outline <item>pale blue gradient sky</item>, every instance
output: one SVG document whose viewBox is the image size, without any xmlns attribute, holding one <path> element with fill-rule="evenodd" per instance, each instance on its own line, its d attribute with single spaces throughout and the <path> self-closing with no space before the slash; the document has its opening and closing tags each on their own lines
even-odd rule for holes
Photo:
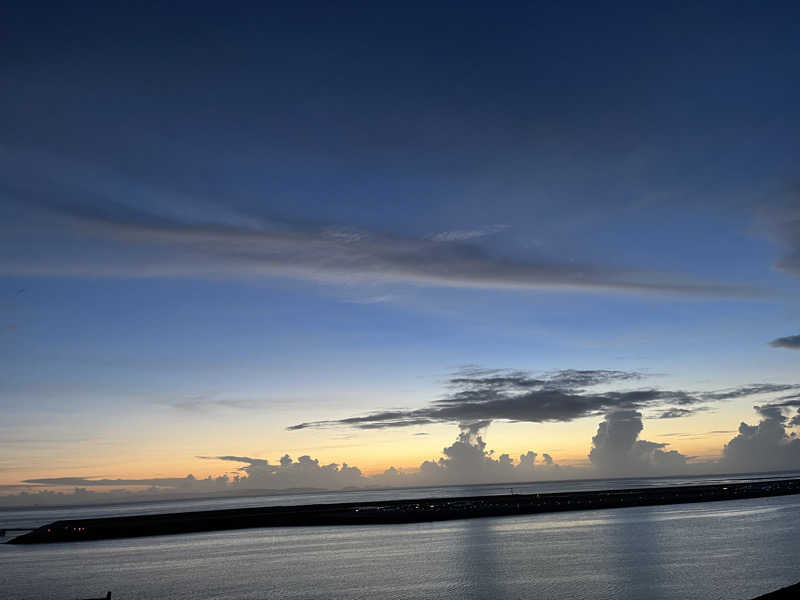
<svg viewBox="0 0 800 600">
<path fill-rule="evenodd" d="M 437 425 L 410 446 L 409 430 L 286 432 L 294 423 L 347 417 L 393 407 L 421 407 L 441 396 L 449 373 L 466 364 L 541 372 L 569 368 L 644 371 L 658 388 L 708 390 L 761 382 L 795 383 L 800 352 L 768 347 L 768 341 L 800 332 L 797 195 L 800 86 L 797 10 L 793 3 L 643 7 L 635 3 L 578 9 L 517 3 L 501 8 L 469 3 L 391 7 L 368 4 L 243 7 L 229 13 L 213 3 L 125 9 L 106 3 L 48 10 L 9 9 L 1 31 L 5 47 L 0 65 L 0 335 L 2 438 L 0 484 L 45 475 L 144 476 L 148 473 L 185 474 L 198 454 L 256 454 L 272 457 L 313 447 L 323 460 L 347 460 L 373 470 L 389 464 L 414 465 L 448 444 L 457 424 Z M 597 419 L 585 423 L 501 425 L 508 450 L 561 445 L 565 461 L 585 459 Z M 673 431 L 735 430 L 741 420 L 754 421 L 751 398 L 668 424 Z M 667 425 L 645 422 L 655 433 Z"/>
</svg>

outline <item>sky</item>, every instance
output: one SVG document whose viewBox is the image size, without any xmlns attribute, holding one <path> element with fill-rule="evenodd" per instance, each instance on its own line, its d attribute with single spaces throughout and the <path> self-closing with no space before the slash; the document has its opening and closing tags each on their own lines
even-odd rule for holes
<svg viewBox="0 0 800 600">
<path fill-rule="evenodd" d="M 800 43 L 796 3 L 577 3 L 346 3 L 254 4 L 103 2 L 4 7 L 0 40 L 0 495 L 39 490 L 210 489 L 432 484 L 597 476 L 800 469 L 800 117 Z"/>
</svg>

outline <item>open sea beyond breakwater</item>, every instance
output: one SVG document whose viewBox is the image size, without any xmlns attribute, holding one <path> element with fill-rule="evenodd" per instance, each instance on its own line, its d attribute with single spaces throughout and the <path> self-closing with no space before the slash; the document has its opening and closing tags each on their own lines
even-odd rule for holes
<svg viewBox="0 0 800 600">
<path fill-rule="evenodd" d="M 271 528 L 42 546 L 0 546 L 0 590 L 2 597 L 67 599 L 91 596 L 110 588 L 117 599 L 172 598 L 443 598 L 663 598 L 747 599 L 798 581 L 800 558 L 800 496 L 786 496 L 706 503 L 586 511 L 385 526 Z M 110 507 L 93 507 L 93 516 L 107 515 Z M 483 486 L 470 486 L 471 495 Z M 43 522 L 54 516 L 51 508 Z"/>
</svg>

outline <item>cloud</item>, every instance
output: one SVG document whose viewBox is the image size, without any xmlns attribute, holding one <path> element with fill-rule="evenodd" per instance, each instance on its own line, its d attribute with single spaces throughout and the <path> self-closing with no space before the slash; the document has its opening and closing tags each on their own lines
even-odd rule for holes
<svg viewBox="0 0 800 600">
<path fill-rule="evenodd" d="M 692 409 L 678 408 L 670 408 L 663 411 L 656 418 L 662 419 L 666 419 L 679 418 L 692 415 L 697 411 Z"/>
<path fill-rule="evenodd" d="M 641 412 L 632 409 L 612 410 L 600 422 L 592 439 L 588 467 L 559 465 L 550 454 L 527 450 L 516 458 L 487 449 L 486 436 L 489 420 L 460 423 L 458 435 L 451 445 L 444 448 L 440 457 L 423 461 L 417 469 L 408 471 L 391 466 L 382 473 L 366 477 L 356 466 L 325 464 L 307 455 L 294 460 L 286 454 L 275 464 L 266 459 L 240 455 L 201 456 L 196 458 L 237 463 L 237 472 L 216 477 L 196 478 L 192 475 L 182 478 L 118 479 L 83 477 L 31 478 L 15 486 L 4 486 L 1 490 L 10 494 L 0 497 L 1 505 L 57 504 L 171 498 L 200 494 L 225 494 L 306 489 L 338 490 L 360 488 L 528 482 L 542 480 L 627 476 L 649 476 L 800 469 L 800 437 L 785 430 L 791 425 L 800 426 L 800 411 L 790 420 L 787 413 L 800 408 L 800 395 L 754 407 L 762 419 L 758 425 L 740 424 L 738 434 L 725 445 L 720 461 L 690 462 L 693 458 L 668 448 L 668 444 L 639 439 L 644 427 Z M 662 437 L 691 438 L 694 434 L 675 432 Z M 68 494 L 48 488 L 75 487 L 74 493 Z M 118 489 L 124 487 L 146 488 L 135 492 Z M 715 430 L 707 434 L 734 433 L 726 430 Z M 114 488 L 108 491 L 92 491 L 86 488 Z"/>
<path fill-rule="evenodd" d="M 685 472 L 688 457 L 674 450 L 664 450 L 667 444 L 637 439 L 643 428 L 641 412 L 631 410 L 621 410 L 609 413 L 599 425 L 596 435 L 592 438 L 592 447 L 589 456 L 592 465 L 602 473 L 616 475 L 644 475 L 656 473 L 665 474 Z"/>
<path fill-rule="evenodd" d="M 456 242 L 469 240 L 495 234 L 508 229 L 508 227 L 503 225 L 493 225 L 477 229 L 463 230 L 454 230 L 441 232 L 433 235 L 430 239 L 439 242 Z"/>
<path fill-rule="evenodd" d="M 177 400 L 173 400 L 165 402 L 166 405 L 177 410 L 189 413 L 205 413 L 218 408 L 248 410 L 259 408 L 259 404 L 251 400 L 243 399 L 210 399 L 200 396 Z"/>
<path fill-rule="evenodd" d="M 333 463 L 322 465 L 319 460 L 306 455 L 300 457 L 295 461 L 286 453 L 277 464 L 270 464 L 268 460 L 243 456 L 203 456 L 198 458 L 235 462 L 245 464 L 238 469 L 247 476 L 237 480 L 236 485 L 244 489 L 289 489 L 302 488 L 341 489 L 349 487 L 362 487 L 368 483 L 357 467 Z"/>
<path fill-rule="evenodd" d="M 784 414 L 788 409 L 797 408 L 796 413 L 787 423 L 788 427 L 800 426 L 800 394 L 798 395 L 792 395 L 781 398 L 776 402 L 761 406 L 754 407 L 758 413 L 763 416 L 777 419 L 781 422 L 784 422 Z"/>
<path fill-rule="evenodd" d="M 174 488 L 195 488 L 199 485 L 205 485 L 205 487 L 224 486 L 228 477 L 214 478 L 199 480 L 190 475 L 185 478 L 156 478 L 134 479 L 118 479 L 96 478 L 73 477 L 41 478 L 24 480 L 23 483 L 44 486 L 67 486 L 90 487 L 117 487 L 144 486 Z"/>
<path fill-rule="evenodd" d="M 443 422 L 467 423 L 480 421 L 503 420 L 515 422 L 564 422 L 590 416 L 600 416 L 616 410 L 631 410 L 649 407 L 670 407 L 661 418 L 674 418 L 687 415 L 699 409 L 695 405 L 756 395 L 800 389 L 800 384 L 756 384 L 718 391 L 692 393 L 681 390 L 639 389 L 597 391 L 595 387 L 637 381 L 644 377 L 642 373 L 610 370 L 561 370 L 537 376 L 523 371 L 490 370 L 469 366 L 446 381 L 449 393 L 423 408 L 404 410 L 380 411 L 365 415 L 333 420 L 310 421 L 290 426 L 289 430 L 342 426 L 364 429 L 392 428 Z"/>
<path fill-rule="evenodd" d="M 427 486 L 474 483 L 508 483 L 578 476 L 580 470 L 558 465 L 549 453 L 540 455 L 529 449 L 515 460 L 508 454 L 498 454 L 488 449 L 484 437 L 488 421 L 461 424 L 456 440 L 442 450 L 442 457 L 424 461 L 415 471 L 403 471 L 391 466 L 382 473 L 367 477 L 356 467 L 345 464 L 322 464 L 318 459 L 305 455 L 295 460 L 286 454 L 275 464 L 266 459 L 240 455 L 198 456 L 201 460 L 216 460 L 238 464 L 236 473 L 199 479 L 191 475 L 181 478 L 116 479 L 90 477 L 65 477 L 29 479 L 14 488 L 8 486 L 2 491 L 13 492 L 23 489 L 22 493 L 3 497 L 0 504 L 9 505 L 32 503 L 98 502 L 107 499 L 133 500 L 146 498 L 173 497 L 182 494 L 232 493 L 263 490 L 273 491 L 307 489 L 336 490 L 384 486 Z M 74 487 L 74 493 L 53 492 L 50 488 Z M 87 488 L 116 488 L 108 491 L 88 491 Z M 118 488 L 133 488 L 145 488 L 136 492 Z"/>
<path fill-rule="evenodd" d="M 233 207 L 209 208 L 184 199 L 164 198 L 164 193 L 127 180 L 115 173 L 105 173 L 79 165 L 66 165 L 50 157 L 16 156 L 9 150 L 3 175 L 7 181 L 8 197 L 51 218 L 52 234 L 42 234 L 44 243 L 36 244 L 36 253 L 28 251 L 30 239 L 19 240 L 18 250 L 0 261 L 0 273 L 125 277 L 185 276 L 194 277 L 289 277 L 324 282 L 406 283 L 415 285 L 480 288 L 587 290 L 669 294 L 729 296 L 753 295 L 750 289 L 656 272 L 644 272 L 538 257 L 516 258 L 491 251 L 474 241 L 504 229 L 497 225 L 438 233 L 431 238 L 403 236 L 320 223 L 291 221 L 270 215 L 240 215 Z M 69 253 L 61 252 L 53 241 L 57 235 L 79 235 L 78 245 L 73 238 Z M 40 166 L 42 172 L 30 173 L 30 161 Z M 36 215 L 32 222 L 40 225 L 46 220 Z"/>
<path fill-rule="evenodd" d="M 379 485 L 400 486 L 438 485 L 472 483 L 506 483 L 519 482 L 570 475 L 572 471 L 563 468 L 555 462 L 549 454 L 543 454 L 541 461 L 537 462 L 538 453 L 530 450 L 520 455 L 516 461 L 508 454 L 501 454 L 496 457 L 494 450 L 488 450 L 484 435 L 489 423 L 485 421 L 461 424 L 460 431 L 454 443 L 442 450 L 443 456 L 436 460 L 425 460 L 416 472 L 407 473 L 391 467 L 382 474 L 373 476 L 370 480 Z"/>
<path fill-rule="evenodd" d="M 726 390 L 704 393 L 701 395 L 702 399 L 714 401 L 737 399 L 762 394 L 769 394 L 795 390 L 800 388 L 800 384 L 782 384 L 762 383 L 748 385 L 736 388 L 731 388 Z"/>
<path fill-rule="evenodd" d="M 708 432 L 700 433 L 675 432 L 659 434 L 661 435 L 658 437 L 682 437 L 701 438 L 705 436 L 712 435 L 717 435 L 735 433 L 735 430 L 713 430 Z"/>
<path fill-rule="evenodd" d="M 769 342 L 769 346 L 776 348 L 796 349 L 800 349 L 800 335 L 793 335 L 795 336 L 790 336 L 778 338 Z"/>
<path fill-rule="evenodd" d="M 788 401 L 787 402 L 754 407 L 762 418 L 756 426 L 742 422 L 739 427 L 738 434 L 725 445 L 720 465 L 725 469 L 734 472 L 780 470 L 792 470 L 800 468 L 800 439 L 794 433 L 788 434 L 785 426 L 800 426 L 800 420 L 797 416 L 787 423 L 787 418 L 784 413 L 787 407 L 800 406 L 800 402 Z"/>
<path fill-rule="evenodd" d="M 762 210 L 762 219 L 770 236 L 782 247 L 783 253 L 776 263 L 776 267 L 786 273 L 800 278 L 800 184 L 795 186 Z"/>
<path fill-rule="evenodd" d="M 264 459 L 254 458 L 244 456 L 226 455 L 224 456 L 199 456 L 196 458 L 207 460 L 214 460 L 229 461 L 239 463 L 244 463 L 253 467 L 269 467 L 268 461 Z M 272 468 L 278 468 L 276 466 Z M 243 470 L 247 467 L 241 469 Z"/>
</svg>

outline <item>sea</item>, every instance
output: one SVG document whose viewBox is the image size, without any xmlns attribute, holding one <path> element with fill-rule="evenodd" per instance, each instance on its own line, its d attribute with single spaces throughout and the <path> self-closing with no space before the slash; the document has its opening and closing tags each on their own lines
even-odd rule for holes
<svg viewBox="0 0 800 600">
<path fill-rule="evenodd" d="M 800 495 L 703 503 L 583 511 L 394 525 L 269 528 L 73 543 L 24 546 L 0 544 L 0 598 L 68 600 L 99 597 L 112 590 L 114 600 L 153 599 L 385 599 L 653 599 L 684 600 L 688 598 L 744 600 L 800 581 Z M 236 508 L 240 507 L 480 495 L 627 488 L 772 479 L 776 476 L 688 477 L 684 478 L 648 478 L 290 494 L 73 507 L 0 509 L 0 529 L 30 529 L 60 519 Z"/>
</svg>

